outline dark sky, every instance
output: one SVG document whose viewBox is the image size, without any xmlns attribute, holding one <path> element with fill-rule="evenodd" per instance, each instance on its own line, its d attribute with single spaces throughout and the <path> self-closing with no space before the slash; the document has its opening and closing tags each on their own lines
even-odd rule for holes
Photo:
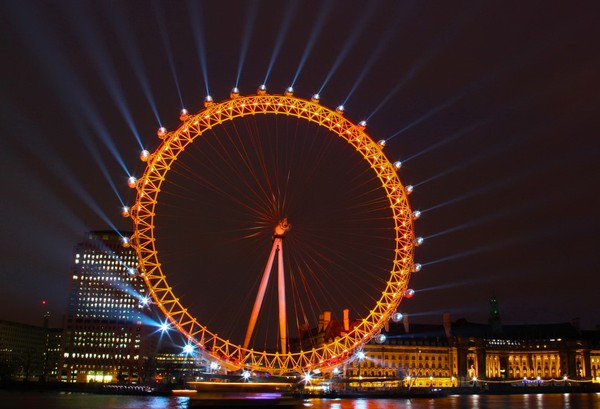
<svg viewBox="0 0 600 409">
<path fill-rule="evenodd" d="M 143 168 L 138 158 L 142 146 L 151 150 L 157 147 L 156 129 L 161 125 L 175 129 L 181 107 L 197 113 L 208 91 L 217 101 L 227 98 L 239 75 L 241 94 L 252 94 L 266 78 L 269 92 L 280 93 L 293 82 L 297 95 L 306 98 L 320 90 L 322 104 L 332 108 L 344 102 L 348 119 L 368 121 L 368 132 L 375 140 L 387 139 L 386 152 L 391 160 L 402 160 L 401 180 L 415 186 L 410 205 L 424 212 L 415 229 L 427 242 L 416 251 L 416 260 L 425 266 L 410 282 L 416 297 L 402 302 L 401 309 L 420 322 L 441 322 L 442 312 L 480 322 L 487 320 L 489 297 L 497 296 L 505 323 L 549 323 L 581 318 L 582 326 L 591 328 L 600 323 L 598 300 L 600 231 L 600 145 L 598 115 L 600 86 L 597 17 L 592 2 L 384 1 L 220 1 L 192 3 L 180 1 L 0 1 L 0 35 L 2 57 L 0 177 L 2 181 L 0 243 L 0 318 L 38 324 L 45 309 L 52 311 L 52 324 L 59 325 L 66 303 L 72 249 L 87 230 L 131 229 L 131 222 L 119 216 L 121 201 L 129 205 L 134 198 L 126 183 L 129 172 L 139 176 Z M 219 284 L 223 293 L 245 294 L 233 284 Z M 261 266 L 267 259 L 261 255 L 254 262 Z"/>
</svg>

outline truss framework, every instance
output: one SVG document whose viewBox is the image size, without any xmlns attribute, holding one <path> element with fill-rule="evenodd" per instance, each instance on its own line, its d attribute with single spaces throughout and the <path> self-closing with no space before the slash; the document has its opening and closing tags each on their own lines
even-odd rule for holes
<svg viewBox="0 0 600 409">
<path fill-rule="evenodd" d="M 343 112 L 331 110 L 319 104 L 317 99 L 308 100 L 296 97 L 287 92 L 283 95 L 271 95 L 260 91 L 257 95 L 243 96 L 232 94 L 230 99 L 219 103 L 207 102 L 204 109 L 196 114 L 182 114 L 180 127 L 171 132 L 158 132 L 163 142 L 153 153 L 142 159 L 148 162 L 143 175 L 133 186 L 137 192 L 136 202 L 131 208 L 130 215 L 135 229 L 129 243 L 136 249 L 139 260 L 138 272 L 143 278 L 155 303 L 165 315 L 170 324 L 198 346 L 198 351 L 229 370 L 247 369 L 279 375 L 291 372 L 301 374 L 317 370 L 326 371 L 352 358 L 361 347 L 378 333 L 398 307 L 406 290 L 413 265 L 414 243 L 413 219 L 406 191 L 399 178 L 396 169 L 383 152 L 383 146 L 370 138 L 361 124 L 355 124 L 344 117 Z M 377 176 L 388 199 L 393 218 L 395 235 L 395 249 L 390 256 L 394 260 L 387 284 L 379 300 L 365 318 L 348 333 L 320 347 L 298 352 L 275 353 L 244 348 L 218 336 L 196 320 L 181 303 L 168 284 L 166 275 L 162 270 L 155 245 L 154 226 L 155 209 L 162 183 L 172 165 L 189 144 L 209 130 L 225 122 L 251 115 L 272 115 L 291 116 L 323 126 L 349 143 L 368 163 Z"/>
</svg>

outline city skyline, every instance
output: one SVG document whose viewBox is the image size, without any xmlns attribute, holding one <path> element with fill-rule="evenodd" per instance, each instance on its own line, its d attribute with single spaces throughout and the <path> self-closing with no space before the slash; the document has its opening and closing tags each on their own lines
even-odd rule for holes
<svg viewBox="0 0 600 409">
<path fill-rule="evenodd" d="M 419 322 L 438 322 L 444 312 L 473 321 L 487 321 L 489 297 L 497 296 L 504 321 L 514 323 L 569 322 L 578 316 L 585 329 L 600 324 L 595 294 L 600 283 L 598 196 L 593 191 L 600 180 L 599 145 L 594 126 L 596 75 L 599 59 L 592 47 L 594 21 L 583 5 L 543 7 L 542 3 L 425 5 L 412 2 L 380 1 L 361 7 L 342 7 L 340 2 L 314 2 L 310 8 L 295 2 L 233 2 L 231 7 L 209 4 L 158 1 L 143 10 L 128 4 L 107 4 L 92 2 L 2 4 L 2 41 L 10 62 L 3 65 L 1 173 L 5 191 L 0 206 L 4 220 L 0 235 L 2 245 L 0 307 L 18 321 L 41 325 L 43 313 L 50 309 L 55 327 L 66 309 L 72 249 L 87 230 L 132 230 L 130 221 L 119 216 L 121 206 L 134 201 L 126 177 L 142 172 L 138 151 L 157 147 L 156 129 L 161 125 L 175 129 L 182 106 L 197 113 L 207 93 L 222 101 L 236 84 L 243 95 L 252 94 L 265 81 L 270 93 L 281 93 L 295 81 L 296 94 L 305 98 L 319 91 L 324 106 L 346 105 L 346 116 L 356 122 L 366 119 L 371 137 L 387 140 L 386 155 L 403 163 L 399 177 L 416 188 L 410 199 L 413 209 L 424 212 L 415 225 L 416 234 L 426 239 L 414 257 L 424 268 L 410 279 L 415 296 L 402 302 L 401 309 Z"/>
</svg>

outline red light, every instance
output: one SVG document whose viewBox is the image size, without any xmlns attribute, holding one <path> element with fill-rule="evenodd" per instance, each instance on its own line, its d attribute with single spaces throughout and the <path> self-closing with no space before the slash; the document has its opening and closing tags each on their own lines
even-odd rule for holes
<svg viewBox="0 0 600 409">
<path fill-rule="evenodd" d="M 42 300 L 42 305 L 45 305 L 46 304 L 46 300 Z"/>
</svg>

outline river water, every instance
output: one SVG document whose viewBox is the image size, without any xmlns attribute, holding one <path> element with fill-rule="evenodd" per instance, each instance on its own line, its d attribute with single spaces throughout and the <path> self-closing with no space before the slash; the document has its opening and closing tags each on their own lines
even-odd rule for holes
<svg viewBox="0 0 600 409">
<path fill-rule="evenodd" d="M 312 409 L 395 409 L 399 408 L 408 409 L 503 409 L 507 408 L 534 409 L 600 409 L 600 393 L 576 394 L 566 394 L 493 395 L 458 395 L 436 398 L 392 399 L 313 399 L 304 401 L 301 408 Z M 148 409 L 187 409 L 190 400 L 186 397 L 124 396 L 125 395 L 105 395 L 74 393 L 40 392 L 24 391 L 5 391 L 0 391 L 0 407 L 7 409 Z"/>
</svg>

